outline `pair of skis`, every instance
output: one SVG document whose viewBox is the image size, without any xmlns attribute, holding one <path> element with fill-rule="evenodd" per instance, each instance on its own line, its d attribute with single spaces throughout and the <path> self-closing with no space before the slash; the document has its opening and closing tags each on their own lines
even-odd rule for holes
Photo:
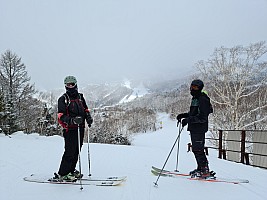
<svg viewBox="0 0 267 200">
<path fill-rule="evenodd" d="M 196 178 L 198 177 L 193 178 L 187 173 L 183 173 L 172 171 L 166 170 L 162 170 L 156 167 L 152 166 L 151 172 L 156 176 L 170 177 L 175 178 L 181 178 L 183 177 L 189 180 L 194 180 L 206 182 L 216 182 L 229 183 L 236 184 L 245 183 L 249 183 L 249 181 L 245 179 L 227 178 L 215 177 L 203 179 L 204 178 Z M 117 186 L 124 182 L 125 181 L 127 177 L 125 176 L 118 177 L 114 176 L 115 177 L 110 176 L 112 177 L 94 177 L 82 178 L 81 180 L 83 185 L 107 186 Z M 80 185 L 80 181 L 72 182 L 60 181 L 56 182 L 48 180 L 52 178 L 44 175 L 32 174 L 31 176 L 27 177 L 24 178 L 25 181 L 32 182 L 40 183 L 59 184 L 60 184 Z"/>
<path fill-rule="evenodd" d="M 191 177 L 191 175 L 187 173 L 182 173 L 175 171 L 164 170 L 165 167 L 176 144 L 177 142 L 178 146 L 177 151 L 177 156 L 176 169 L 178 168 L 179 148 L 180 140 L 180 136 L 184 126 L 182 126 L 180 121 L 178 121 L 177 126 L 179 130 L 178 135 L 167 157 L 161 169 L 153 166 L 152 165 L 151 173 L 157 176 L 157 180 L 154 183 L 155 186 L 158 186 L 158 183 L 160 176 L 171 177 L 176 178 L 183 177 L 189 180 L 194 180 L 210 182 L 216 182 L 231 183 L 236 184 L 243 183 L 247 183 L 250 181 L 243 179 L 236 179 L 232 178 L 228 179 L 229 178 L 223 178 L 212 176 L 204 178 L 196 177 Z"/>
<path fill-rule="evenodd" d="M 151 172 L 156 176 L 170 177 L 175 178 L 179 178 L 183 177 L 189 180 L 194 180 L 208 182 L 216 182 L 229 183 L 236 184 L 245 183 L 249 183 L 249 181 L 245 179 L 228 178 L 214 177 L 202 178 L 196 177 L 192 178 L 188 173 L 182 173 L 174 171 L 164 170 L 160 169 L 156 167 L 152 166 Z"/>
<path fill-rule="evenodd" d="M 104 177 L 93 177 L 83 178 L 74 182 L 64 181 L 51 181 L 51 177 L 44 175 L 33 174 L 29 176 L 24 178 L 25 181 L 31 182 L 42 183 L 57 184 L 61 184 L 80 185 L 80 180 L 82 183 L 82 185 L 86 185 L 105 186 L 117 186 L 119 185 L 126 180 L 127 177 L 126 176 L 116 177 L 118 176 Z"/>
</svg>

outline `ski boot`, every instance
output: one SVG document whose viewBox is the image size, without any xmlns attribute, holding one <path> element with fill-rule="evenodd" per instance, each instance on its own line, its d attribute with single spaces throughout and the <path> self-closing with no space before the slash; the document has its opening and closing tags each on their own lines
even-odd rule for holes
<svg viewBox="0 0 267 200">
<path fill-rule="evenodd" d="M 54 177 L 53 177 L 49 179 L 48 180 L 48 181 L 53 182 L 60 182 L 59 175 L 56 173 L 54 173 Z"/>
<path fill-rule="evenodd" d="M 62 176 L 56 173 L 54 173 L 54 177 L 48 180 L 48 181 L 55 182 L 76 182 L 77 180 L 74 175 L 73 175 L 70 173 L 66 175 L 64 175 Z"/>
<path fill-rule="evenodd" d="M 205 167 L 201 169 L 199 173 L 197 173 L 195 177 L 201 179 L 216 179 L 215 174 L 217 174 L 213 171 L 209 171 L 209 168 L 207 167 Z"/>
<path fill-rule="evenodd" d="M 83 177 L 83 173 L 82 175 L 78 170 L 75 169 L 74 173 L 73 171 L 72 174 L 76 179 L 81 179 Z"/>
<path fill-rule="evenodd" d="M 63 176 L 60 176 L 60 181 L 61 179 L 64 183 L 64 181 L 69 182 L 76 182 L 77 180 L 77 178 L 71 173 L 68 174 Z"/>
<path fill-rule="evenodd" d="M 198 169 L 195 169 L 189 172 L 189 174 L 192 178 L 195 177 L 199 172 L 200 174 L 201 169 L 200 171 L 200 168 L 196 168 Z"/>
</svg>

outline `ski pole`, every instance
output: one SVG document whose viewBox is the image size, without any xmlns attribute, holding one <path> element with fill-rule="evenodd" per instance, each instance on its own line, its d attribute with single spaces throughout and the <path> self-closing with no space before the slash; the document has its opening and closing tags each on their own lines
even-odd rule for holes
<svg viewBox="0 0 267 200">
<path fill-rule="evenodd" d="M 79 162 L 79 168 L 80 174 L 82 174 L 81 169 L 81 156 L 80 158 L 81 150 L 81 144 L 80 137 L 81 139 L 80 134 L 80 124 L 78 124 L 78 146 L 79 152 L 78 156 Z M 80 177 L 80 190 L 84 189 L 83 188 L 82 184 L 82 180 Z"/>
<path fill-rule="evenodd" d="M 157 178 L 156 182 L 154 182 L 154 186 L 158 186 L 158 184 L 157 184 L 160 177 L 162 173 L 162 172 L 164 169 L 171 154 L 177 142 L 180 138 L 180 135 L 183 129 L 183 126 L 179 131 L 178 137 L 176 139 L 170 151 L 169 155 L 168 155 L 166 160 Z"/>
<path fill-rule="evenodd" d="M 180 140 L 180 136 L 177 144 L 178 145 L 177 148 L 177 156 L 176 163 L 176 167 L 175 171 L 178 172 L 179 170 L 178 171 L 179 157 L 179 152 Z M 181 131 L 181 122 L 177 122 L 177 126 L 179 131 L 178 135 L 179 134 L 181 133 L 180 129 Z M 178 125 L 179 123 L 179 127 Z"/>
<path fill-rule="evenodd" d="M 88 136 L 87 134 L 88 142 L 88 172 L 89 172 L 88 176 L 91 176 L 91 165 L 90 152 L 89 148 L 90 144 L 90 138 L 89 133 L 90 135 L 89 128 L 88 126 Z"/>
</svg>

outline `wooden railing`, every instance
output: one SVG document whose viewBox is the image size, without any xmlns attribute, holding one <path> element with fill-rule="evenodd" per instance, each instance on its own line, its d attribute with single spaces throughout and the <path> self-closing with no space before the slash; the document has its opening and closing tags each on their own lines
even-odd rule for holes
<svg viewBox="0 0 267 200">
<path fill-rule="evenodd" d="M 220 130 L 215 133 L 211 133 L 210 136 L 207 132 L 206 139 L 205 153 L 208 154 L 208 149 L 218 149 L 218 158 L 232 161 L 242 163 L 248 165 L 259 167 L 267 169 L 267 131 L 255 130 Z M 188 150 L 190 150 L 190 144 L 188 144 Z"/>
</svg>

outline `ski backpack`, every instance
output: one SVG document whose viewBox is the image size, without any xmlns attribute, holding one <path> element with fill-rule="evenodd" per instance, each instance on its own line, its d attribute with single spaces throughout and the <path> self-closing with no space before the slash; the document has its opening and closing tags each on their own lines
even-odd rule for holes
<svg viewBox="0 0 267 200">
<path fill-rule="evenodd" d="M 65 97 L 65 101 L 67 113 L 68 116 L 69 114 L 69 109 L 71 109 L 73 108 L 73 106 L 72 104 L 72 108 L 70 108 L 72 102 L 76 102 L 77 104 L 78 105 L 79 105 L 82 110 L 85 111 L 85 109 L 83 105 L 83 101 L 82 100 L 81 95 L 82 94 L 78 93 L 78 98 L 76 99 L 71 100 L 67 93 L 64 93 L 63 96 Z"/>
<path fill-rule="evenodd" d="M 70 98 L 67 93 L 64 93 L 63 95 L 65 98 L 65 102 L 66 106 L 67 116 L 69 116 L 70 110 L 73 109 L 74 109 L 74 104 L 71 104 L 75 102 L 77 103 L 75 104 L 79 105 L 80 109 L 84 111 L 85 112 L 89 112 L 89 110 L 84 108 L 83 102 L 81 96 L 80 92 L 78 95 L 78 98 L 76 99 L 70 99 Z M 59 113 L 58 116 L 58 121 L 61 126 L 65 129 L 67 129 L 69 127 L 77 127 L 77 125 L 69 125 L 62 121 L 60 119 L 63 114 L 64 113 Z"/>
<path fill-rule="evenodd" d="M 208 92 L 204 90 L 202 90 L 202 95 L 206 96 L 209 100 L 209 114 L 213 113 L 213 107 L 210 101 L 210 99 L 208 95 Z"/>
</svg>

